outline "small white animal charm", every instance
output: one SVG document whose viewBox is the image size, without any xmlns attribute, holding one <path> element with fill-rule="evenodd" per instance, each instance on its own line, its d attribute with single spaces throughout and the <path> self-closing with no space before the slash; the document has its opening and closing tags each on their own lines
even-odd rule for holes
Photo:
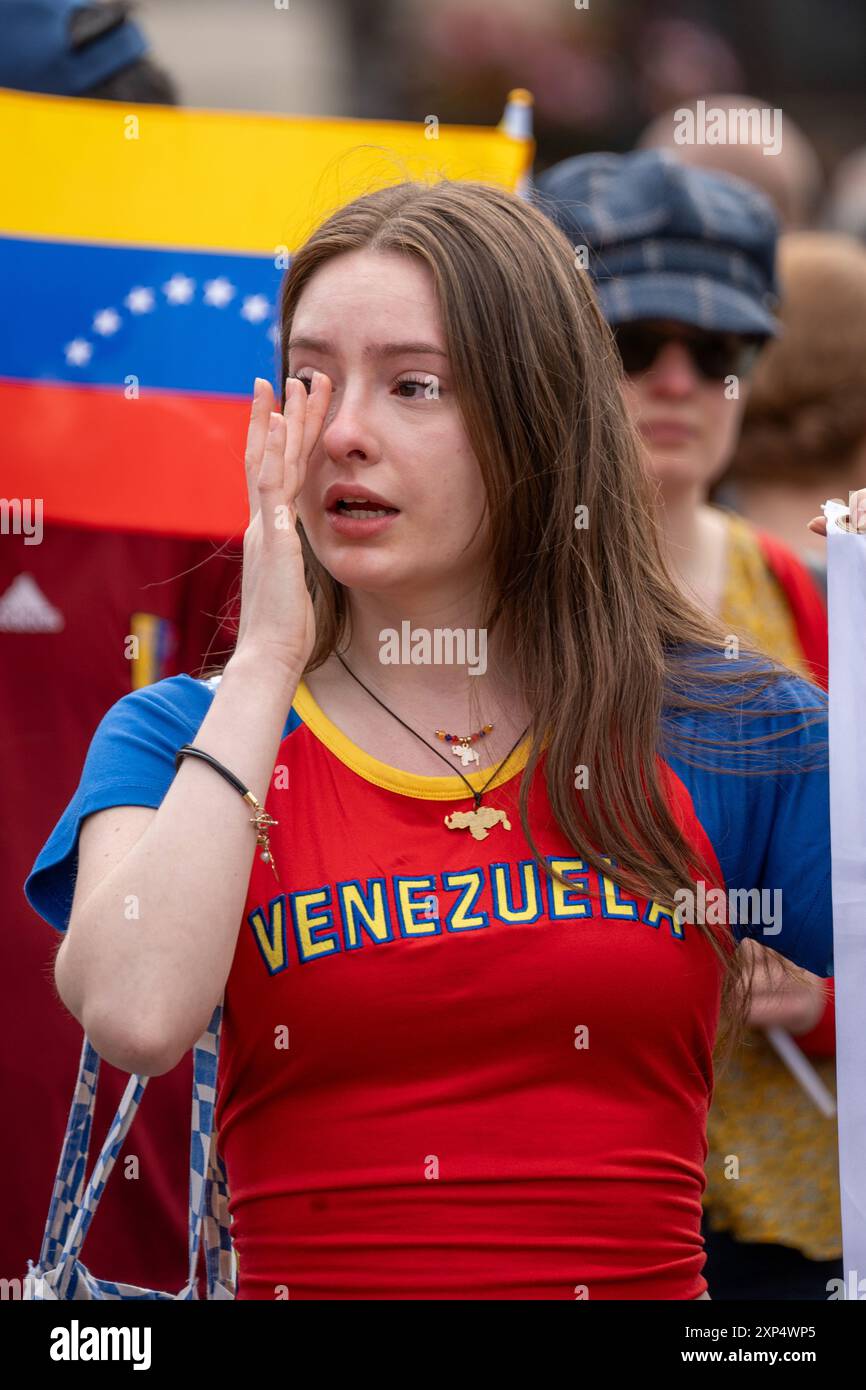
<svg viewBox="0 0 866 1390">
<path fill-rule="evenodd" d="M 463 767 L 466 767 L 470 762 L 478 763 L 479 759 L 477 751 L 469 744 L 456 743 L 452 745 L 452 753 L 461 758 Z"/>
</svg>

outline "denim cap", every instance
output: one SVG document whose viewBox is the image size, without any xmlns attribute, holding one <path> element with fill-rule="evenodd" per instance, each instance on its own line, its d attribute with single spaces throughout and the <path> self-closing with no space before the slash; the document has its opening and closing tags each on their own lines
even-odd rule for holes
<svg viewBox="0 0 866 1390">
<path fill-rule="evenodd" d="M 681 164 L 671 153 L 654 149 L 627 154 L 601 153 L 568 158 L 537 177 L 531 200 L 561 229 L 574 248 L 587 247 L 587 263 L 604 315 L 613 325 L 640 320 L 665 318 L 706 330 L 773 336 L 781 330 L 773 311 L 778 304 L 775 258 L 778 224 L 771 202 L 747 181 Z"/>
<path fill-rule="evenodd" d="M 0 86 L 25 91 L 75 97 L 96 86 L 139 59 L 148 51 L 148 43 L 138 26 L 127 18 L 128 4 L 117 0 L 101 3 L 85 0 L 0 0 Z"/>
</svg>

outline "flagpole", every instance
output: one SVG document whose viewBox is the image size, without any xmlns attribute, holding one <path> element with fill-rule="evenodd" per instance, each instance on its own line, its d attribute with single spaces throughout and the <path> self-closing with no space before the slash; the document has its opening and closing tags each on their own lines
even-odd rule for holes
<svg viewBox="0 0 866 1390">
<path fill-rule="evenodd" d="M 830 1090 L 786 1029 L 775 1026 L 765 1029 L 766 1035 L 771 1045 L 821 1113 L 828 1118 L 834 1117 L 837 1112 L 836 1102 Z"/>
<path fill-rule="evenodd" d="M 502 118 L 499 124 L 499 129 L 512 138 L 527 141 L 533 141 L 533 117 L 534 99 L 531 92 L 523 88 L 516 88 L 509 92 Z M 532 186 L 531 164 L 529 169 L 520 177 L 515 190 L 522 198 L 529 198 Z"/>
</svg>

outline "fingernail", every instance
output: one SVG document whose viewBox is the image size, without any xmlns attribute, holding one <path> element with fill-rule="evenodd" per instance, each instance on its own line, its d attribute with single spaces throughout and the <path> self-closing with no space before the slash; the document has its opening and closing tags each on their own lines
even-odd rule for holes
<svg viewBox="0 0 866 1390">
<path fill-rule="evenodd" d="M 254 380 L 254 399 L 258 399 L 261 393 L 262 388 L 264 385 L 264 379 L 256 377 Z"/>
<path fill-rule="evenodd" d="M 275 434 L 279 427 L 281 416 L 274 412 L 271 411 L 269 421 L 269 437 Z"/>
</svg>

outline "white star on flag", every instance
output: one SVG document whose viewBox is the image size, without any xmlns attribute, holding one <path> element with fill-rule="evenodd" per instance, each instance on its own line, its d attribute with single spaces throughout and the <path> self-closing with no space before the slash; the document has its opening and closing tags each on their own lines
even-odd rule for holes
<svg viewBox="0 0 866 1390">
<path fill-rule="evenodd" d="M 131 313 L 139 314 L 152 311 L 154 307 L 154 294 L 153 289 L 139 286 L 133 288 L 127 296 L 124 303 Z"/>
<path fill-rule="evenodd" d="M 103 336 L 109 336 L 117 331 L 121 325 L 122 320 L 116 310 L 112 308 L 106 308 L 96 313 L 93 319 L 93 330 Z"/>
<path fill-rule="evenodd" d="M 235 294 L 235 287 L 223 276 L 205 283 L 204 290 L 204 300 L 206 304 L 221 308 L 228 304 Z"/>
<path fill-rule="evenodd" d="M 224 308 L 238 295 L 238 287 L 224 274 L 203 282 L 203 302 L 213 307 Z M 195 298 L 196 280 L 181 272 L 175 272 L 161 287 L 169 303 L 175 305 L 189 304 Z M 124 297 L 123 304 L 132 316 L 153 312 L 157 308 L 156 289 L 136 284 Z M 263 324 L 272 313 L 272 303 L 264 293 L 244 295 L 239 314 L 251 324 Z M 91 331 L 105 339 L 118 332 L 124 325 L 124 317 L 115 307 L 105 307 L 94 312 Z M 82 367 L 90 363 L 97 346 L 85 337 L 77 337 L 65 344 L 63 350 L 66 362 L 70 367 Z M 280 346 L 280 331 L 278 325 L 271 323 L 265 327 L 266 337 L 275 346 Z"/>
<path fill-rule="evenodd" d="M 88 363 L 92 355 L 92 345 L 83 339 L 79 338 L 73 340 L 66 345 L 64 350 L 67 363 L 74 366 L 80 366 Z"/>
<path fill-rule="evenodd" d="M 192 299 L 196 283 L 190 278 L 178 273 L 171 277 L 169 281 L 164 284 L 163 289 L 170 304 L 187 304 Z"/>
<path fill-rule="evenodd" d="M 262 294 L 245 297 L 241 311 L 241 315 L 252 323 L 261 322 L 268 314 L 270 310 L 270 303 Z"/>
</svg>

